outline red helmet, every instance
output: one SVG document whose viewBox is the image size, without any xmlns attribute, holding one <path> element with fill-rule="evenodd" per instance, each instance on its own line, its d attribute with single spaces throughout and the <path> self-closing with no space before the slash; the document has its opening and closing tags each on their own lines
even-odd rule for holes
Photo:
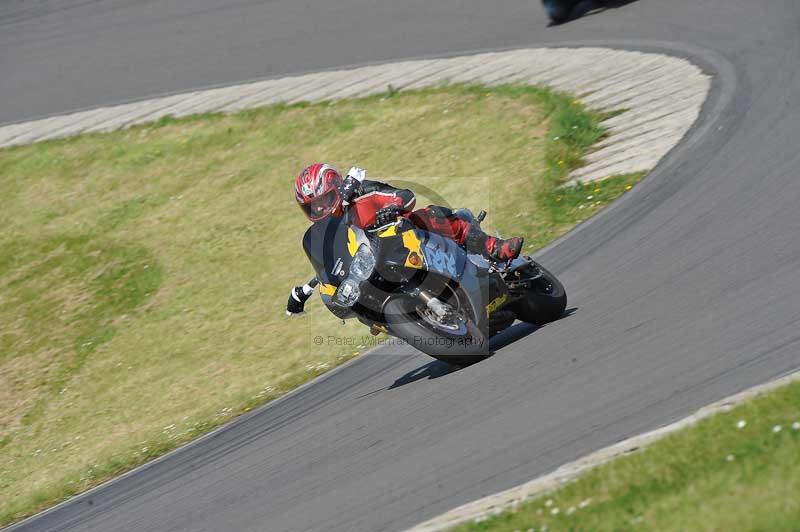
<svg viewBox="0 0 800 532">
<path fill-rule="evenodd" d="M 317 163 L 303 170 L 296 179 L 295 186 L 296 200 L 307 217 L 314 222 L 321 220 L 333 214 L 341 215 L 342 199 L 338 190 L 344 181 L 337 169 L 331 165 L 321 163 Z"/>
</svg>

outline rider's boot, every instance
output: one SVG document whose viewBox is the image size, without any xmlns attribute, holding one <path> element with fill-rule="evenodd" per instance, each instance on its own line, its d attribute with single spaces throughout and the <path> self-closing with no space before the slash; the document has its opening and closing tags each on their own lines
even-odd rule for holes
<svg viewBox="0 0 800 532">
<path fill-rule="evenodd" d="M 465 247 L 468 253 L 480 254 L 487 258 L 496 261 L 509 261 L 518 257 L 522 249 L 523 241 L 523 237 L 514 237 L 507 239 L 502 239 L 485 234 L 477 225 L 471 225 L 465 241 Z"/>
</svg>

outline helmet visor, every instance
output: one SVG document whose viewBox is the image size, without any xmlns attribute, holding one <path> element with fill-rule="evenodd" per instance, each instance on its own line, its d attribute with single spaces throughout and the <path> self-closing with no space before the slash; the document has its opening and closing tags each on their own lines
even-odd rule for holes
<svg viewBox="0 0 800 532">
<path fill-rule="evenodd" d="M 301 207 L 308 218 L 312 221 L 318 221 L 332 214 L 339 207 L 339 195 L 337 189 L 331 189 L 324 194 L 314 199 L 307 203 L 301 204 Z"/>
</svg>

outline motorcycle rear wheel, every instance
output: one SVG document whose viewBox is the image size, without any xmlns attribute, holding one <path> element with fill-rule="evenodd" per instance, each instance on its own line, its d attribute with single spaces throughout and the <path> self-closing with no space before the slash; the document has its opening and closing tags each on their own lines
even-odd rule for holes
<svg viewBox="0 0 800 532">
<path fill-rule="evenodd" d="M 387 303 L 384 310 L 390 332 L 413 347 L 434 358 L 453 365 L 465 367 L 485 359 L 491 356 L 488 339 L 471 323 L 465 322 L 463 327 L 449 329 L 434 326 L 430 319 L 420 313 L 418 300 L 408 297 L 396 297 Z"/>
<path fill-rule="evenodd" d="M 513 309 L 518 319 L 532 324 L 541 325 L 557 320 L 562 316 L 567 304 L 567 295 L 564 287 L 557 277 L 540 265 L 538 266 L 543 276 L 533 281 L 533 285 L 526 293 L 525 297 L 513 305 Z"/>
</svg>

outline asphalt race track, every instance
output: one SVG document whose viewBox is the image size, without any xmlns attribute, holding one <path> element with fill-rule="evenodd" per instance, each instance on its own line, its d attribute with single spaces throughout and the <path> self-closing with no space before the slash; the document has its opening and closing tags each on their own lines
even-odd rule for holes
<svg viewBox="0 0 800 532">
<path fill-rule="evenodd" d="M 399 530 L 480 496 L 516 485 L 599 448 L 682 417 L 701 406 L 800 367 L 800 4 L 795 0 L 640 0 L 549 29 L 537 1 L 417 0 L 235 0 L 222 5 L 213 1 L 55 0 L 2 3 L 0 11 L 0 122 L 14 121 L 91 106 L 253 78 L 390 59 L 552 43 L 587 43 L 669 52 L 688 57 L 716 75 L 714 88 L 698 125 L 648 179 L 609 210 L 545 251 L 541 261 L 560 275 L 570 292 L 573 315 L 521 338 L 481 364 L 451 374 L 422 354 L 377 352 L 187 448 L 25 524 L 19 530 L 166 531 Z"/>
</svg>

